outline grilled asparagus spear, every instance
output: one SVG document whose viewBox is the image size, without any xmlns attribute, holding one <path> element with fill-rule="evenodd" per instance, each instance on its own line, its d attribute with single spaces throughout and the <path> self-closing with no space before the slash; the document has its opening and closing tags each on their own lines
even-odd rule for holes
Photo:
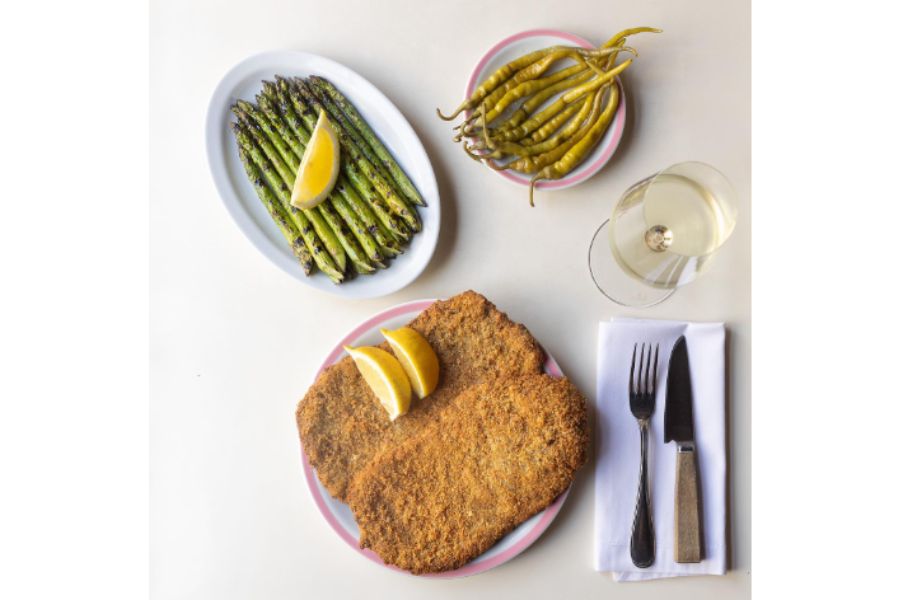
<svg viewBox="0 0 900 600">
<path fill-rule="evenodd" d="M 339 107 L 383 164 L 403 193 L 413 202 L 418 205 L 425 206 L 425 201 L 414 185 L 386 147 L 348 99 L 330 82 L 322 77 L 313 76 L 309 79 L 327 94 Z"/>
<path fill-rule="evenodd" d="M 337 267 L 310 220 L 302 211 L 290 205 L 290 190 L 261 150 L 254 142 L 245 126 L 234 122 L 233 127 L 238 144 L 250 157 L 254 165 L 260 170 L 270 189 L 294 222 L 308 248 L 317 267 L 336 283 L 344 281 L 344 274 Z"/>
<path fill-rule="evenodd" d="M 239 155 L 248 177 L 252 183 L 261 201 L 285 238 L 307 276 L 313 272 L 313 261 L 312 256 L 304 241 L 298 229 L 278 200 L 263 180 L 262 173 L 244 148 L 239 146 Z"/>
</svg>

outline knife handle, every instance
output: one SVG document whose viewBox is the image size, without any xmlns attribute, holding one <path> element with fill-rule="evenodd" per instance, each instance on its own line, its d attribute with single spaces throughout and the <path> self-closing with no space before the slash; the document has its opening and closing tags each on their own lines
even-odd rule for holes
<svg viewBox="0 0 900 600">
<path fill-rule="evenodd" d="M 679 445 L 676 455 L 675 533 L 674 537 L 675 563 L 697 563 L 701 561 L 702 557 L 700 525 L 699 492 L 695 448 L 691 445 Z"/>
</svg>

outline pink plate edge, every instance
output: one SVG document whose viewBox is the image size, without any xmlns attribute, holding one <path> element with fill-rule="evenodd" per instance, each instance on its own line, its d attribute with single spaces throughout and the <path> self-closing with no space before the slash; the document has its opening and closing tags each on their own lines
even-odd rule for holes
<svg viewBox="0 0 900 600">
<path fill-rule="evenodd" d="M 539 190 L 560 189 L 573 186 L 596 174 L 610 159 L 617 149 L 623 135 L 626 119 L 626 110 L 625 91 L 618 76 L 616 80 L 620 90 L 622 100 L 619 105 L 612 126 L 611 141 L 608 147 L 583 172 L 576 176 L 569 176 L 553 181 L 540 181 L 535 184 L 535 188 Z M 533 29 L 514 34 L 496 43 L 478 62 L 469 77 L 464 98 L 472 95 L 479 77 L 487 63 L 498 53 L 507 46 L 513 43 L 529 37 L 548 36 L 560 37 L 574 44 L 587 48 L 595 47 L 587 40 L 572 33 L 551 29 Z M 507 171 L 494 171 L 502 177 L 517 184 L 529 185 L 530 179 L 523 175 L 515 175 Z M 472 113 L 466 111 L 467 117 Z"/>
<path fill-rule="evenodd" d="M 543 511 L 540 520 L 526 535 L 510 548 L 488 560 L 478 563 L 470 563 L 456 570 L 422 575 L 418 577 L 446 579 L 475 575 L 505 563 L 514 558 L 532 544 L 549 526 L 560 510 L 570 490 L 566 490 L 549 506 Z M 344 336 L 331 352 L 326 357 L 316 372 L 316 379 L 329 366 L 335 363 L 344 351 L 343 347 L 382 322 L 406 313 L 420 312 L 434 303 L 437 299 L 427 299 L 407 302 L 387 309 L 362 322 Z M 357 540 L 334 518 L 316 484 L 316 475 L 301 447 L 302 467 L 309 490 L 319 511 L 333 530 L 353 549 L 368 559 L 392 570 L 408 574 L 405 570 L 386 564 L 374 551 L 359 548 Z M 563 373 L 554 358 L 545 350 L 546 359 L 544 365 L 545 371 L 553 377 L 562 377 Z"/>
</svg>

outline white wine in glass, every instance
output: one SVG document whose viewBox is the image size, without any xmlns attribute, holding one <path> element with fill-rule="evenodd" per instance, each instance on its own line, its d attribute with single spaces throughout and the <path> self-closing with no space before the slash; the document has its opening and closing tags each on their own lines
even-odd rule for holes
<svg viewBox="0 0 900 600">
<path fill-rule="evenodd" d="M 592 277 L 602 292 L 615 302 L 629 306 L 649 306 L 664 300 L 677 288 L 691 281 L 703 271 L 715 253 L 732 233 L 735 224 L 734 191 L 726 178 L 711 166 L 698 162 L 687 162 L 674 165 L 639 182 L 626 191 L 617 204 L 609 221 L 600 226 L 592 242 L 589 258 Z M 598 242 L 598 238 L 606 238 L 608 243 Z"/>
</svg>

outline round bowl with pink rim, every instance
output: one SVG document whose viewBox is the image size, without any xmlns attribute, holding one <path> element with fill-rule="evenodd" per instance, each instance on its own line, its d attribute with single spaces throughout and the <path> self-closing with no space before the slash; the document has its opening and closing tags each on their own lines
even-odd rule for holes
<svg viewBox="0 0 900 600">
<path fill-rule="evenodd" d="M 465 93 L 466 98 L 470 97 L 476 88 L 496 70 L 512 60 L 530 52 L 555 45 L 565 45 L 592 48 L 596 46 L 582 37 L 567 32 L 550 29 L 536 29 L 515 34 L 504 39 L 496 44 L 479 60 L 469 78 Z M 581 164 L 564 177 L 557 180 L 536 182 L 535 189 L 540 190 L 564 189 L 585 181 L 605 166 L 615 152 L 621 140 L 624 130 L 626 118 L 626 102 L 625 91 L 620 79 L 615 78 L 621 94 L 618 108 L 609 127 L 600 142 Z M 493 171 L 505 179 L 524 186 L 529 186 L 532 175 L 509 170 Z M 562 67 L 556 65 L 549 73 Z M 466 111 L 466 118 L 470 117 L 472 112 Z M 556 98 L 551 98 L 545 105 L 551 102 Z"/>
<path fill-rule="evenodd" d="M 486 552 L 459 569 L 440 573 L 422 575 L 421 577 L 440 578 L 455 578 L 477 574 L 508 562 L 527 548 L 546 530 L 560 510 L 568 494 L 568 489 L 549 506 L 521 524 Z M 361 323 L 337 342 L 327 355 L 317 371 L 316 378 L 329 366 L 337 362 L 345 355 L 344 346 L 376 345 L 384 341 L 380 333 L 380 328 L 395 329 L 405 325 L 436 300 L 426 299 L 401 304 L 383 311 Z M 368 549 L 359 549 L 359 529 L 348 506 L 331 497 L 319 481 L 315 471 L 308 462 L 305 452 L 301 452 L 303 473 L 314 502 L 325 519 L 338 536 L 357 552 L 369 560 L 401 573 L 407 572 L 393 566 L 385 564 L 377 554 Z M 544 366 L 545 372 L 555 377 L 563 377 L 557 362 L 548 353 Z"/>
</svg>

